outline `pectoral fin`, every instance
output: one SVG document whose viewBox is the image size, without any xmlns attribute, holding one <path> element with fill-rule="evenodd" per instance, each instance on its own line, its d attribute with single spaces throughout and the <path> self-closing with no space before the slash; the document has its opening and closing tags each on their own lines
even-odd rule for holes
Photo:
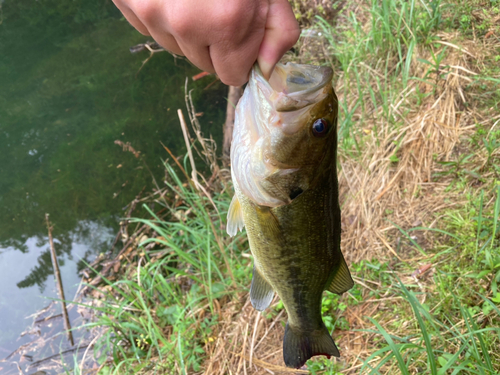
<svg viewBox="0 0 500 375">
<path fill-rule="evenodd" d="M 257 311 L 262 311 L 268 307 L 272 301 L 274 295 L 274 291 L 269 283 L 262 276 L 257 268 L 254 263 L 253 275 L 250 292 L 250 297 L 252 305 Z"/>
<path fill-rule="evenodd" d="M 344 258 L 341 253 L 341 260 L 339 265 L 334 275 L 332 280 L 326 290 L 340 295 L 350 289 L 354 285 L 354 281 L 353 281 Z"/>
<path fill-rule="evenodd" d="M 240 203 L 235 193 L 233 197 L 229 207 L 227 218 L 227 226 L 226 231 L 231 237 L 237 234 L 238 231 L 243 229 L 244 226 L 243 213 Z"/>
</svg>

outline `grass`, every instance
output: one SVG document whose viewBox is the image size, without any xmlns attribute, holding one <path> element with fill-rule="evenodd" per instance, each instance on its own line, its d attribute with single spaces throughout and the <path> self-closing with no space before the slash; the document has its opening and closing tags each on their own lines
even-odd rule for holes
<svg viewBox="0 0 500 375">
<path fill-rule="evenodd" d="M 357 284 L 342 297 L 325 293 L 321 309 L 327 326 L 332 331 L 343 357 L 337 362 L 318 357 L 308 361 L 305 373 L 320 374 L 354 373 L 371 374 L 491 374 L 500 373 L 500 251 L 500 176 L 498 171 L 500 148 L 500 118 L 497 114 L 500 69 L 494 64 L 500 43 L 498 36 L 500 28 L 495 26 L 497 1 L 468 1 L 384 0 L 380 1 L 347 2 L 339 9 L 322 8 L 308 14 L 303 24 L 322 33 L 323 38 L 302 39 L 295 61 L 306 62 L 316 57 L 335 68 L 340 115 L 339 179 L 343 218 L 343 249 Z M 230 240 L 224 233 L 225 217 L 231 196 L 222 176 L 206 186 L 206 192 L 198 191 L 166 162 L 167 184 L 156 200 L 156 210 L 146 206 L 150 219 L 133 221 L 148 228 L 129 257 L 121 260 L 132 264 L 121 278 L 107 281 L 96 293 L 105 292 L 96 308 L 100 318 L 90 325 L 103 331 L 96 345 L 102 373 L 160 373 L 197 374 L 288 373 L 282 366 L 281 343 L 285 318 L 282 304 L 277 299 L 262 315 L 251 308 L 248 299 L 251 271 L 251 256 L 243 233 Z M 469 28 L 481 21 L 482 44 L 477 43 L 478 32 Z M 300 12 L 307 2 L 294 1 L 294 11 Z M 478 10 L 482 13 L 467 24 L 465 18 Z"/>
<path fill-rule="evenodd" d="M 491 204 L 484 203 L 484 191 L 471 198 L 473 202 L 459 210 L 448 211 L 443 221 L 450 233 L 443 230 L 437 231 L 447 235 L 442 250 L 431 255 L 427 260 L 433 263 L 435 272 L 431 280 L 421 281 L 413 274 L 412 278 L 400 263 L 390 276 L 380 283 L 386 294 L 402 296 L 401 302 L 393 306 L 393 312 L 400 315 L 396 321 L 378 316 L 369 319 L 377 329 L 365 330 L 383 338 L 378 344 L 379 349 L 374 351 L 364 362 L 360 372 L 373 374 L 386 373 L 410 373 L 421 372 L 433 374 L 497 374 L 500 367 L 499 349 L 500 345 L 500 311 L 498 307 L 500 300 L 497 285 L 500 273 L 498 269 L 500 259 L 498 255 L 499 242 L 496 227 L 499 217 L 500 191 L 497 184 Z M 407 282 L 402 282 L 396 274 L 406 275 Z M 373 271 L 369 271 L 365 278 L 374 280 Z M 408 321 L 412 322 L 413 327 L 406 325 Z M 380 267 L 370 267 L 380 272 Z M 428 230 L 428 228 L 414 228 L 418 230 Z M 370 363 L 375 359 L 376 366 Z"/>
<path fill-rule="evenodd" d="M 429 69 L 423 78 L 413 76 L 412 65 L 419 48 L 429 45 L 436 37 L 433 33 L 443 22 L 442 12 L 445 5 L 440 1 L 429 2 L 414 0 L 409 1 L 395 0 L 372 1 L 363 3 L 365 11 L 360 14 L 347 8 L 342 15 L 341 21 L 334 25 L 317 15 L 320 27 L 328 40 L 331 56 L 337 69 L 341 71 L 339 77 L 342 93 L 341 112 L 340 119 L 345 119 L 340 126 L 340 133 L 346 143 L 356 141 L 352 136 L 359 121 L 349 112 L 359 107 L 361 120 L 372 121 L 378 107 L 382 110 L 379 116 L 396 126 L 400 115 L 390 106 L 398 101 L 400 92 L 406 89 L 410 80 L 427 80 L 433 71 Z M 445 49 L 439 53 L 437 59 L 431 48 L 432 62 L 424 61 L 436 69 L 443 57 Z M 351 102 L 354 95 L 356 102 Z M 349 149 L 349 144 L 344 146 Z"/>
<path fill-rule="evenodd" d="M 382 367 L 395 358 L 397 367 L 402 374 L 409 374 L 411 369 L 421 372 L 428 368 L 430 374 L 465 373 L 491 374 L 496 371 L 490 355 L 491 347 L 487 340 L 491 337 L 488 333 L 499 334 L 499 329 L 491 327 L 484 329 L 480 329 L 474 318 L 466 308 L 457 300 L 462 316 L 462 321 L 465 325 L 465 334 L 451 321 L 444 323 L 437 319 L 419 302 L 415 294 L 408 290 L 401 282 L 402 296 L 411 306 L 413 313 L 418 324 L 419 334 L 412 337 L 398 337 L 390 335 L 376 320 L 370 318 L 376 329 L 369 332 L 382 335 L 387 344 L 367 358 L 361 370 L 371 374 L 379 374 Z M 489 306 L 499 315 L 500 310 L 489 300 L 485 299 Z M 370 365 L 371 359 L 382 358 L 375 367 Z M 451 352 L 446 348 L 452 348 Z M 477 343 L 481 344 L 479 349 Z"/>
<path fill-rule="evenodd" d="M 110 356 L 111 363 L 108 368 L 113 368 L 113 373 L 122 373 L 124 368 L 135 373 L 152 369 L 169 373 L 185 373 L 199 370 L 205 358 L 204 345 L 213 338 L 213 328 L 217 323 L 221 300 L 229 298 L 233 291 L 242 289 L 249 276 L 248 264 L 241 264 L 240 251 L 230 251 L 231 244 L 221 242 L 224 235 L 223 216 L 214 209 L 213 202 L 220 210 L 227 210 L 229 200 L 227 195 L 216 195 L 209 199 L 199 194 L 194 187 L 181 181 L 172 167 L 166 165 L 169 178 L 168 189 L 176 195 L 175 208 L 165 200 L 159 203 L 169 210 L 171 220 L 163 221 L 146 206 L 145 208 L 151 216 L 152 220 L 136 219 L 132 223 L 143 223 L 150 227 L 156 236 L 142 239 L 139 248 L 144 249 L 150 244 L 161 247 L 161 250 L 142 251 L 136 264 L 125 279 L 114 282 L 107 280 L 105 304 L 97 308 L 101 313 L 100 318 L 89 326 L 106 327 L 106 332 L 96 344 L 96 350 Z"/>
</svg>

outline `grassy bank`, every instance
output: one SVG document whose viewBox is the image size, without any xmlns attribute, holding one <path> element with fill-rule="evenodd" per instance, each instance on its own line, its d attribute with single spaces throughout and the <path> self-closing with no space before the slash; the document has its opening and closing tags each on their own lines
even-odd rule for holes
<svg viewBox="0 0 500 375">
<path fill-rule="evenodd" d="M 385 0 L 346 3 L 336 9 L 315 8 L 318 12 L 302 13 L 313 1 L 294 1 L 294 7 L 309 36 L 302 38 L 293 61 L 330 63 L 336 71 L 336 90 L 339 96 L 339 172 L 343 232 L 342 245 L 357 285 L 341 298 L 325 292 L 322 308 L 325 321 L 338 343 L 343 358 L 333 362 L 320 357 L 307 362 L 307 368 L 293 373 L 334 374 L 338 373 L 403 374 L 494 374 L 500 372 L 500 254 L 499 250 L 500 180 L 499 171 L 500 125 L 500 4 L 496 1 L 420 1 Z M 101 299 L 94 307 L 102 313 L 92 326 L 104 329 L 95 342 L 103 373 L 247 374 L 292 373 L 283 368 L 281 347 L 286 315 L 278 298 L 262 315 L 251 308 L 248 296 L 252 261 L 244 233 L 232 239 L 225 234 L 225 218 L 232 191 L 224 170 L 203 183 L 203 190 L 187 182 L 187 161 L 181 166 L 167 159 L 166 187 L 159 190 L 149 220 L 130 220 L 143 230 L 118 263 L 127 270 L 117 280 L 108 280 L 99 291 Z"/>
</svg>

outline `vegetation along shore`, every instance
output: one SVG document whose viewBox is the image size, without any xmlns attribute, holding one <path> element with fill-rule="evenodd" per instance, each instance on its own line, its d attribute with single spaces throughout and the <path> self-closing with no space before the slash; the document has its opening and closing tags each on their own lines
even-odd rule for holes
<svg viewBox="0 0 500 375">
<path fill-rule="evenodd" d="M 334 70 L 334 87 L 339 99 L 338 175 L 342 218 L 342 249 L 356 285 L 341 297 L 325 291 L 322 304 L 323 319 L 343 355 L 337 360 L 315 357 L 299 370 L 287 369 L 282 363 L 282 340 L 287 319 L 282 302 L 276 297 L 262 314 L 251 307 L 248 291 L 252 274 L 252 259 L 244 232 L 230 238 L 226 233 L 226 216 L 233 193 L 229 169 L 222 165 L 188 98 L 189 153 L 179 159 L 165 147 L 165 176 L 156 176 L 157 186 L 153 194 L 142 193 L 129 205 L 113 250 L 97 259 L 85 272 L 86 286 L 80 291 L 79 307 L 89 314 L 84 327 L 93 331 L 90 354 L 75 357 L 67 373 L 138 374 L 440 374 L 500 374 L 500 174 L 500 0 L 374 0 L 331 2 L 324 0 L 292 0 L 293 8 L 304 32 L 294 52 L 284 56 L 287 61 L 328 65 Z M 146 212 L 146 218 L 133 218 L 138 211 Z"/>
</svg>

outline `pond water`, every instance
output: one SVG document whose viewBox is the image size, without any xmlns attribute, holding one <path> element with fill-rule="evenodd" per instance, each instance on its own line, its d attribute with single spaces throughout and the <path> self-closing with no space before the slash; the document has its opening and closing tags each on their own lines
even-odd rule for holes
<svg viewBox="0 0 500 375">
<path fill-rule="evenodd" d="M 157 53 L 140 69 L 149 52 L 131 54 L 128 47 L 148 41 L 128 24 L 110 1 L 91 0 L 0 0 L 0 360 L 30 338 L 18 336 L 31 322 L 25 318 L 50 302 L 46 298 L 57 297 L 53 276 L 44 215 L 49 212 L 54 228 L 54 237 L 67 298 L 72 299 L 80 279 L 77 272 L 96 254 L 109 250 L 123 209 L 143 187 L 152 188 L 152 175 L 162 178 L 162 159 L 168 158 L 160 141 L 178 155 L 184 154 L 185 148 L 176 113 L 177 108 L 184 108 L 184 81 L 200 71 L 184 60 L 175 58 L 166 52 Z M 204 112 L 202 119 L 203 131 L 220 140 L 224 118 L 226 89 L 219 81 L 205 89 L 215 78 L 210 76 L 188 84 L 194 91 L 194 99 L 198 112 Z M 124 152 L 116 140 L 129 144 L 142 155 L 137 159 L 132 152 Z"/>
</svg>

